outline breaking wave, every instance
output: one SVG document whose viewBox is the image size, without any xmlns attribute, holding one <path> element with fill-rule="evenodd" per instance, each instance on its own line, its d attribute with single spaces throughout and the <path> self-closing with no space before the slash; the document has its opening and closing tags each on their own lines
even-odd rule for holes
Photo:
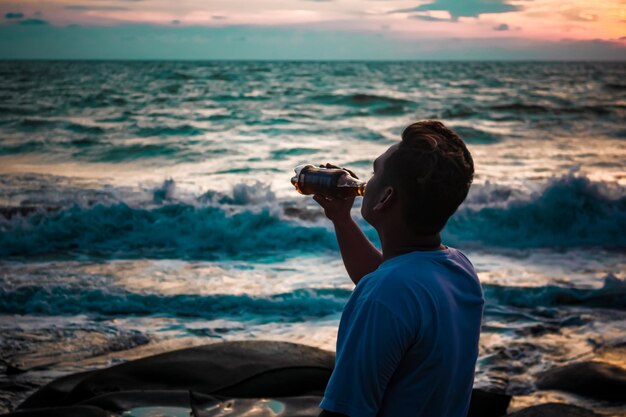
<svg viewBox="0 0 626 417">
<path fill-rule="evenodd" d="M 573 247 L 599 246 L 613 248 L 626 246 L 626 236 L 623 232 L 626 228 L 626 190 L 621 186 L 592 181 L 585 177 L 569 175 L 551 180 L 544 189 L 531 195 L 525 199 L 515 199 L 499 206 L 473 207 L 471 203 L 483 198 L 486 202 L 490 199 L 479 193 L 474 197 L 470 196 L 467 206 L 459 210 L 449 221 L 444 232 L 444 237 L 455 244 L 474 244 L 484 246 L 501 246 L 515 248 L 550 247 L 564 248 Z M 496 187 L 494 197 L 506 200 L 512 195 Z"/>
<path fill-rule="evenodd" d="M 98 204 L 87 208 L 75 206 L 56 212 L 33 212 L 25 217 L 17 216 L 6 222 L 0 230 L 0 257 L 23 257 L 47 255 L 56 256 L 73 256 L 84 254 L 96 257 L 125 259 L 136 258 L 169 258 L 213 260 L 223 258 L 251 258 L 275 254 L 279 255 L 294 251 L 304 252 L 336 249 L 335 239 L 328 229 L 320 227 L 307 227 L 279 219 L 266 208 L 258 212 L 242 211 L 231 215 L 224 209 L 217 207 L 199 207 L 183 203 L 175 203 L 153 208 L 134 208 L 122 202 L 111 205 Z"/>
<path fill-rule="evenodd" d="M 311 223 L 323 217 L 319 207 L 291 206 L 279 202 L 270 188 L 261 184 L 236 184 L 229 195 L 210 191 L 200 196 L 185 200 L 177 199 L 175 181 L 167 180 L 161 187 L 153 191 L 146 203 L 133 203 L 105 196 L 93 203 L 72 203 L 54 207 L 8 207 L 0 211 L 0 257 L 30 257 L 34 256 L 71 257 L 86 255 L 104 258 L 127 259 L 141 258 L 216 259 L 244 259 L 267 256 L 291 256 L 296 252 L 302 254 L 337 250 L 336 240 L 328 222 L 318 226 Z M 585 177 L 568 175 L 549 182 L 544 189 L 528 195 L 505 187 L 489 184 L 476 186 L 461 209 L 451 218 L 443 232 L 444 243 L 457 247 L 550 248 L 591 247 L 622 248 L 626 245 L 626 190 L 618 185 L 594 182 Z M 366 233 L 375 239 L 373 228 L 363 222 Z M 307 215 L 298 216 L 298 209 Z"/>
<path fill-rule="evenodd" d="M 261 297 L 245 295 L 227 295 L 223 294 L 205 295 L 188 294 L 172 295 L 135 293 L 116 289 L 86 289 L 82 287 L 61 287 L 24 286 L 11 289 L 0 289 L 0 314 L 65 315 L 90 314 L 101 316 L 171 316 L 210 319 L 229 317 L 258 320 L 304 321 L 316 317 L 323 317 L 341 312 L 351 293 L 349 289 L 333 288 L 320 288 L 300 289 L 290 292 Z M 487 305 L 535 308 L 561 306 L 579 306 L 599 308 L 626 309 L 626 282 L 609 275 L 601 289 L 568 288 L 551 285 L 536 287 L 515 287 L 487 284 L 483 286 Z"/>
<path fill-rule="evenodd" d="M 537 307 L 576 306 L 622 309 L 626 309 L 626 281 L 617 278 L 610 274 L 605 278 L 603 287 L 596 289 L 586 289 L 566 287 L 552 285 L 533 287 L 515 287 L 489 284 L 483 285 L 484 294 L 487 301 L 499 305 L 503 305 L 532 308 Z"/>
<path fill-rule="evenodd" d="M 211 319 L 230 317 L 247 317 L 257 319 L 262 321 L 271 318 L 281 317 L 283 321 L 303 321 L 313 317 L 321 317 L 340 312 L 350 294 L 350 290 L 336 289 L 300 289 L 292 292 L 263 297 L 256 297 L 245 295 L 179 295 L 169 296 L 157 294 L 140 294 L 113 290 L 58 287 L 46 288 L 35 286 L 25 286 L 9 291 L 0 288 L 0 313 L 7 314 L 72 315 L 86 313 L 104 316 L 141 316 L 156 315 Z"/>
</svg>

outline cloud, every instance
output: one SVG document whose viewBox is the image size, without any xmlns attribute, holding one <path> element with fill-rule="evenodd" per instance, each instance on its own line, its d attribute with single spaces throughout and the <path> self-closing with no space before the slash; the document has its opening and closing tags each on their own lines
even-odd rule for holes
<svg viewBox="0 0 626 417">
<path fill-rule="evenodd" d="M 69 5 L 65 7 L 66 10 L 79 11 L 120 11 L 129 10 L 127 7 L 119 6 L 97 5 Z"/>
<path fill-rule="evenodd" d="M 409 15 L 408 18 L 411 19 L 426 21 L 431 22 L 449 22 L 454 21 L 450 18 L 440 18 L 428 15 L 416 14 L 412 15 Z"/>
<path fill-rule="evenodd" d="M 508 4 L 508 0 L 434 0 L 434 1 L 411 8 L 400 9 L 392 11 L 392 13 L 407 13 L 425 11 L 447 11 L 451 14 L 452 20 L 456 20 L 460 17 L 476 17 L 481 14 L 494 13 L 503 13 L 517 11 L 523 9 L 519 6 Z"/>
<path fill-rule="evenodd" d="M 19 22 L 20 25 L 27 26 L 46 26 L 49 24 L 48 21 L 41 19 L 24 19 Z"/>
<path fill-rule="evenodd" d="M 576 9 L 572 8 L 561 13 L 562 16 L 569 20 L 581 22 L 585 22 L 596 21 L 598 20 L 598 15 L 580 10 L 581 9 Z"/>
<path fill-rule="evenodd" d="M 4 19 L 22 19 L 24 16 L 24 14 L 20 12 L 7 12 L 4 17 L 6 18 Z"/>
<path fill-rule="evenodd" d="M 498 31 L 506 31 L 510 30 L 510 28 L 508 24 L 503 24 L 505 23 L 498 25 L 494 27 L 493 26 L 493 30 Z"/>
</svg>

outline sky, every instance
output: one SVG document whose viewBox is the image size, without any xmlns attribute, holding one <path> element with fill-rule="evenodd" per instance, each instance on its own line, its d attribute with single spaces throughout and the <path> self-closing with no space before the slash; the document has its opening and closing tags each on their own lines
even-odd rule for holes
<svg viewBox="0 0 626 417">
<path fill-rule="evenodd" d="M 43 1 L 23 0 L 0 0 L 0 59 L 198 59 L 377 60 L 626 60 L 626 0 L 432 0 L 410 1 L 380 0 L 54 0 Z"/>
</svg>

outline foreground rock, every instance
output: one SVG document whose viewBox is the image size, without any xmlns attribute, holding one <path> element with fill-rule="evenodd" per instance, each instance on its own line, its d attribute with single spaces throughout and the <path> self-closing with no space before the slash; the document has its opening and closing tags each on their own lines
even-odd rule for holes
<svg viewBox="0 0 626 417">
<path fill-rule="evenodd" d="M 71 407 L 47 408 L 41 408 L 29 410 L 16 411 L 16 412 L 4 415 L 7 417 L 111 417 L 111 414 L 99 408 L 90 406 L 75 406 Z"/>
<path fill-rule="evenodd" d="M 616 366 L 600 362 L 582 362 L 551 369 L 539 375 L 536 385 L 541 389 L 551 389 L 565 391 L 583 396 L 607 401 L 620 402 L 626 402 L 626 370 Z"/>
<path fill-rule="evenodd" d="M 530 407 L 529 407 L 508 415 L 506 417 L 600 417 L 599 415 L 589 410 L 579 407 L 571 405 L 558 403 L 548 403 Z"/>
<path fill-rule="evenodd" d="M 319 404 L 334 366 L 335 353 L 308 346 L 285 342 L 261 341 L 237 341 L 218 343 L 172 351 L 138 359 L 108 368 L 69 375 L 58 379 L 41 388 L 22 403 L 12 417 L 66 416 L 71 417 L 82 411 L 85 417 L 120 413 L 142 407 L 175 407 L 180 415 L 188 415 L 191 410 L 195 417 L 210 417 L 228 409 L 231 416 L 264 416 L 317 417 L 320 411 Z M 473 389 L 468 417 L 497 417 L 504 415 L 512 396 L 480 389 Z M 75 406 L 90 407 L 81 409 Z"/>
<path fill-rule="evenodd" d="M 468 412 L 467 417 L 499 417 L 505 415 L 512 398 L 511 396 L 503 393 L 492 392 L 480 389 L 473 389 L 471 399 L 470 406 Z"/>
<path fill-rule="evenodd" d="M 322 394 L 334 366 L 334 353 L 309 346 L 285 342 L 255 341 L 242 341 L 213 344 L 169 352 L 125 363 L 101 370 L 54 381 L 37 392 L 18 407 L 19 409 L 73 405 L 99 395 L 120 391 L 137 390 L 189 390 L 206 394 L 214 394 L 230 397 L 245 397 L 252 398 L 293 396 L 311 394 Z"/>
</svg>

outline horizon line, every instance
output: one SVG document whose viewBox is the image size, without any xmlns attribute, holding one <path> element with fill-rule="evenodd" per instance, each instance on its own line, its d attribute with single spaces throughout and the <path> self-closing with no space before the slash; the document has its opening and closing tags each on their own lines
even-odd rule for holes
<svg viewBox="0 0 626 417">
<path fill-rule="evenodd" d="M 514 58 L 490 59 L 454 58 L 423 59 L 417 58 L 395 59 L 378 59 L 374 58 L 362 59 L 353 59 L 329 58 L 321 59 L 313 58 L 309 59 L 297 58 L 292 59 L 286 58 L 261 59 L 243 58 L 231 58 L 227 59 L 217 58 L 179 58 L 175 59 L 169 58 L 151 58 L 147 59 L 131 58 L 4 58 L 0 57 L 0 62 L 20 61 L 21 62 L 51 62 L 55 61 L 59 62 L 70 61 L 76 62 L 80 61 L 101 62 L 209 62 L 321 62 L 334 62 L 357 63 L 376 62 L 380 63 L 407 62 L 480 62 L 503 63 L 509 62 L 542 63 L 626 63 L 626 59 L 604 59 L 600 58 L 584 59 L 543 59 L 539 58 L 535 59 L 518 59 Z"/>
</svg>

